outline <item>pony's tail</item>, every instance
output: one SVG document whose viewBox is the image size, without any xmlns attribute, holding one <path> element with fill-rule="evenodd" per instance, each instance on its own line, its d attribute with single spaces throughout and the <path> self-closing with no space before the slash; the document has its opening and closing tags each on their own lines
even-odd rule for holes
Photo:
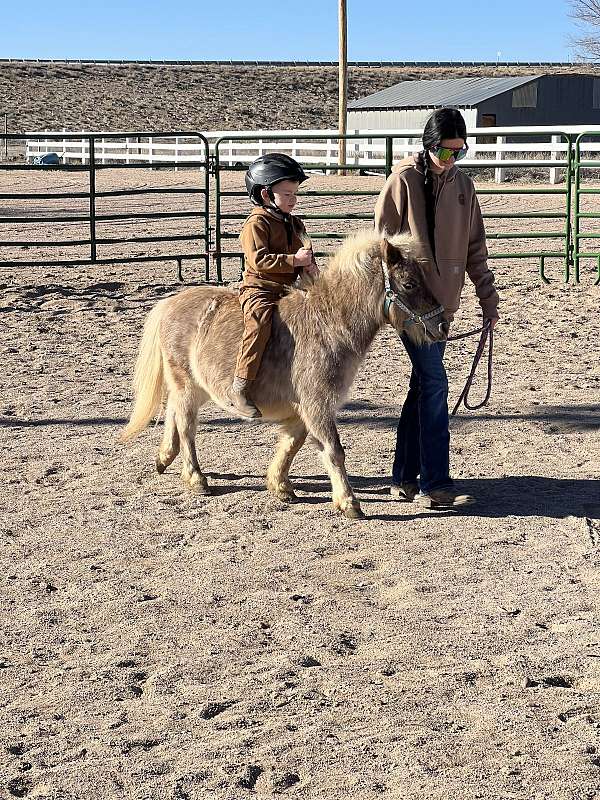
<svg viewBox="0 0 600 800">
<path fill-rule="evenodd" d="M 129 421 L 120 436 L 121 441 L 126 442 L 138 435 L 150 422 L 160 407 L 162 399 L 164 382 L 162 356 L 159 333 L 159 328 L 163 310 L 163 303 L 159 302 L 148 315 L 145 324 L 135 368 L 133 385 L 134 385 L 135 400 Z"/>
</svg>

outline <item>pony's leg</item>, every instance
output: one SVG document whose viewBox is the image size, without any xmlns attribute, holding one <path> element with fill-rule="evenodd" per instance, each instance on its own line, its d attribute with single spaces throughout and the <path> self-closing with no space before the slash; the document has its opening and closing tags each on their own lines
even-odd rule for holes
<svg viewBox="0 0 600 800">
<path fill-rule="evenodd" d="M 171 412 L 179 441 L 183 463 L 182 470 L 182 478 L 192 491 L 202 494 L 210 494 L 208 483 L 200 468 L 196 454 L 195 441 L 198 408 L 208 400 L 208 394 L 198 386 L 184 368 L 167 360 L 165 367 L 165 374 L 168 390 L 168 408 Z M 172 423 L 168 417 L 166 421 L 167 429 Z"/>
<path fill-rule="evenodd" d="M 188 484 L 190 489 L 199 494 L 210 494 L 208 482 L 199 465 L 196 452 L 195 441 L 198 409 L 207 399 L 206 395 L 196 392 L 184 392 L 176 406 L 175 419 L 181 443 L 181 451 L 183 463 L 182 472 L 182 480 Z"/>
<path fill-rule="evenodd" d="M 180 451 L 180 439 L 176 424 L 174 404 L 169 396 L 165 411 L 163 438 L 156 458 L 156 468 L 159 474 L 162 474 L 173 461 Z"/>
<path fill-rule="evenodd" d="M 299 418 L 287 420 L 282 423 L 280 429 L 280 436 L 273 459 L 268 469 L 266 481 L 268 491 L 284 502 L 290 502 L 297 498 L 288 476 L 290 467 L 293 459 L 306 440 L 307 434 L 306 426 Z"/>
<path fill-rule="evenodd" d="M 349 481 L 345 466 L 345 453 L 341 444 L 334 416 L 322 416 L 319 420 L 306 420 L 308 431 L 314 438 L 321 455 L 322 460 L 332 484 L 332 498 L 334 507 L 350 518 L 363 518 L 363 514 L 358 501 L 355 497 Z"/>
</svg>

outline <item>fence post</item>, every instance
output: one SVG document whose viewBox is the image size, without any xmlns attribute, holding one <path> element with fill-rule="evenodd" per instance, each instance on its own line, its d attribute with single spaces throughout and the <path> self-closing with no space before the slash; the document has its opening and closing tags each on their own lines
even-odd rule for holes
<svg viewBox="0 0 600 800">
<path fill-rule="evenodd" d="M 553 185 L 557 183 L 558 174 L 558 170 L 556 167 L 552 167 L 549 172 L 549 176 L 550 182 Z M 551 149 L 550 160 L 558 160 L 558 151 L 555 149 Z M 551 140 L 552 144 L 556 144 L 560 143 L 561 139 L 560 135 L 552 135 Z"/>
<path fill-rule="evenodd" d="M 178 150 L 179 142 L 179 137 L 175 137 L 175 164 L 174 171 L 176 172 L 178 171 L 179 155 L 179 148 Z"/>
<path fill-rule="evenodd" d="M 90 234 L 90 247 L 91 261 L 96 262 L 96 231 L 95 208 L 96 182 L 95 167 L 94 138 L 89 136 L 89 206 Z"/>
<path fill-rule="evenodd" d="M 388 135 L 385 139 L 386 153 L 385 160 L 386 158 L 386 164 L 385 169 L 386 179 L 389 177 L 392 171 L 393 157 L 393 137 Z"/>
<path fill-rule="evenodd" d="M 125 163 L 128 164 L 130 163 L 129 150 L 130 141 L 129 137 L 126 137 L 125 144 Z"/>
<path fill-rule="evenodd" d="M 327 152 L 326 162 L 329 167 L 332 163 L 335 163 L 334 158 L 335 160 L 335 153 L 333 145 L 333 139 L 327 139 L 327 147 L 326 154 Z M 331 175 L 332 170 L 327 169 L 325 175 Z"/>
<path fill-rule="evenodd" d="M 495 168 L 495 182 L 500 183 L 504 182 L 506 170 L 503 168 Z M 498 136 L 496 139 L 497 147 L 507 142 L 505 136 Z M 496 160 L 499 161 L 503 160 L 503 155 L 504 151 L 501 149 L 496 151 Z"/>
</svg>

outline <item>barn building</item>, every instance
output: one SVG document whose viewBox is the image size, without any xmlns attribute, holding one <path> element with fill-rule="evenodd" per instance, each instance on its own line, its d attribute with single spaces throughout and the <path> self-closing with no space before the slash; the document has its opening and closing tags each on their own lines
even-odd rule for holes
<svg viewBox="0 0 600 800">
<path fill-rule="evenodd" d="M 600 124 L 600 77 L 581 74 L 555 74 L 497 78 L 477 77 L 453 79 L 404 81 L 348 104 L 348 129 L 392 130 L 422 128 L 428 116 L 434 109 L 445 106 L 453 106 L 460 109 L 469 128 L 496 126 L 500 127 L 545 125 L 551 126 Z"/>
</svg>

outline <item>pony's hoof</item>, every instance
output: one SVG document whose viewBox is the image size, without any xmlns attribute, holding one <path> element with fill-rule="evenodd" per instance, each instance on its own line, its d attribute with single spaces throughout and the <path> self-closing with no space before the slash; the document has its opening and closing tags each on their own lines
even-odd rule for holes
<svg viewBox="0 0 600 800">
<path fill-rule="evenodd" d="M 358 503 L 354 504 L 353 504 L 344 509 L 344 516 L 348 517 L 348 519 L 365 519 L 365 515 L 364 515 L 362 510 Z"/>
<path fill-rule="evenodd" d="M 166 471 L 167 467 L 162 461 L 161 461 L 159 456 L 157 456 L 155 462 L 156 470 L 158 474 L 162 474 Z"/>
<path fill-rule="evenodd" d="M 294 503 L 298 500 L 291 483 L 280 482 L 278 483 L 274 482 L 267 485 L 267 490 L 276 498 L 280 501 L 286 503 Z"/>
<path fill-rule="evenodd" d="M 280 502 L 288 503 L 292 503 L 296 502 L 298 498 L 297 498 L 296 494 L 292 491 L 282 491 L 280 492 L 276 492 L 275 495 Z"/>
<path fill-rule="evenodd" d="M 212 493 L 211 488 L 206 484 L 199 483 L 197 484 L 190 484 L 190 490 L 194 495 L 203 496 L 210 496 Z"/>
<path fill-rule="evenodd" d="M 342 512 L 343 515 L 349 519 L 365 519 L 365 515 L 363 513 L 358 500 L 347 500 L 346 502 L 336 506 L 337 510 Z"/>
<path fill-rule="evenodd" d="M 193 475 L 190 479 L 188 483 L 190 491 L 197 495 L 203 496 L 207 496 L 211 495 L 211 490 L 207 481 L 204 476 Z"/>
</svg>

